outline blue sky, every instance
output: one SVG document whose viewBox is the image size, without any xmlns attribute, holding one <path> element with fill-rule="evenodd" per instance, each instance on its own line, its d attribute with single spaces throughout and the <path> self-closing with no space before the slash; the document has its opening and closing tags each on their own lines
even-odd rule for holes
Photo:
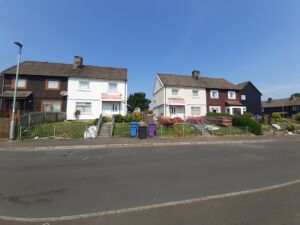
<svg viewBox="0 0 300 225">
<path fill-rule="evenodd" d="M 0 71 L 16 63 L 17 48 L 11 43 L 18 40 L 24 44 L 22 60 L 33 60 L 54 62 L 71 63 L 74 55 L 82 55 L 85 64 L 93 65 L 119 67 L 128 69 L 129 82 L 129 93 L 140 91 L 145 91 L 150 99 L 156 73 L 190 74 L 192 70 L 199 69 L 203 76 L 224 78 L 234 83 L 250 80 L 261 90 L 264 99 L 271 97 L 275 98 L 288 96 L 295 92 L 300 92 L 300 0 L 204 0 L 111 0 L 107 1 L 95 0 L 78 1 L 54 0 L 0 0 Z"/>
</svg>

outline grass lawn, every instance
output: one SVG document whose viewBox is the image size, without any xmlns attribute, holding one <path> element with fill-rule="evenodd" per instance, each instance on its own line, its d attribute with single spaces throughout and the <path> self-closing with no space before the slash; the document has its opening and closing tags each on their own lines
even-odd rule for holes
<svg viewBox="0 0 300 225">
<path fill-rule="evenodd" d="M 246 130 L 246 128 L 238 127 L 233 127 L 235 126 L 230 127 L 224 126 L 218 126 L 220 129 L 219 130 L 209 131 L 211 134 L 220 136 L 229 135 L 242 135 L 249 134 L 249 131 Z"/>
<path fill-rule="evenodd" d="M 58 137 L 67 138 L 71 138 L 75 139 L 84 137 L 84 132 L 87 126 L 89 126 L 94 125 L 92 121 L 85 122 L 79 121 L 75 121 L 73 122 L 65 122 L 45 123 L 36 125 L 26 130 L 23 130 L 21 139 L 33 139 L 37 137 L 42 138 L 51 138 Z"/>
</svg>

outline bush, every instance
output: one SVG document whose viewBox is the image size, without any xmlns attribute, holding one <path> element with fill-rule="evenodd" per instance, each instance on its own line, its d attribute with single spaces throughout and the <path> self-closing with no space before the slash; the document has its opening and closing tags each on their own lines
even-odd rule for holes
<svg viewBox="0 0 300 225">
<path fill-rule="evenodd" d="M 272 118 L 277 119 L 281 119 L 281 114 L 279 113 L 272 113 L 271 117 L 272 115 Z"/>
<path fill-rule="evenodd" d="M 291 132 L 293 132 L 295 130 L 295 126 L 291 124 L 287 126 L 286 129 L 287 130 Z"/>
<path fill-rule="evenodd" d="M 191 116 L 187 118 L 187 122 L 193 124 L 202 124 L 202 123 L 204 119 L 204 117 L 198 116 Z"/>
<path fill-rule="evenodd" d="M 103 115 L 102 120 L 104 123 L 109 122 L 113 121 L 112 120 L 112 117 L 110 116 L 104 116 Z"/>
<path fill-rule="evenodd" d="M 142 114 L 139 112 L 136 112 L 132 113 L 132 115 L 133 121 L 137 122 L 141 121 L 142 117 Z"/>
<path fill-rule="evenodd" d="M 98 118 L 93 120 L 93 125 L 97 125 L 98 123 Z"/>
<path fill-rule="evenodd" d="M 159 119 L 159 123 L 164 126 L 170 126 L 174 125 L 174 123 L 171 118 L 167 117 L 160 117 Z"/>
<path fill-rule="evenodd" d="M 242 115 L 250 117 L 255 117 L 255 115 L 250 112 L 244 112 L 244 114 Z"/>
<path fill-rule="evenodd" d="M 300 112 L 298 112 L 295 116 L 295 120 L 299 122 L 300 122 Z"/>
<path fill-rule="evenodd" d="M 173 123 L 174 124 L 182 124 L 183 121 L 182 118 L 178 117 L 174 117 L 176 118 L 172 118 L 171 120 Z"/>
<path fill-rule="evenodd" d="M 217 113 L 213 112 L 209 112 L 205 115 L 209 117 L 212 116 L 224 116 L 231 117 L 231 115 L 224 113 Z"/>
<path fill-rule="evenodd" d="M 116 114 L 118 115 L 114 115 L 114 118 L 116 123 L 120 123 L 124 121 L 124 116 L 120 115 L 122 114 Z"/>
<path fill-rule="evenodd" d="M 250 128 L 250 132 L 257 135 L 261 135 L 263 134 L 262 129 L 262 125 L 257 122 L 251 118 L 247 116 L 233 116 L 233 125 L 236 126 L 248 126 Z"/>
</svg>

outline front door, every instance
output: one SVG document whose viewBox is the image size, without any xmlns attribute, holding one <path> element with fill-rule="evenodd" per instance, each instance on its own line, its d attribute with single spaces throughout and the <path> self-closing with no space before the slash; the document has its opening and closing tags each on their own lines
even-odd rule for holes
<svg viewBox="0 0 300 225">
<path fill-rule="evenodd" d="M 102 109 L 102 113 L 104 116 L 107 115 L 111 115 L 120 114 L 120 103 L 118 102 L 103 102 Z"/>
<path fill-rule="evenodd" d="M 170 113 L 171 117 L 175 117 L 176 115 L 176 106 L 171 106 L 170 109 Z"/>
</svg>

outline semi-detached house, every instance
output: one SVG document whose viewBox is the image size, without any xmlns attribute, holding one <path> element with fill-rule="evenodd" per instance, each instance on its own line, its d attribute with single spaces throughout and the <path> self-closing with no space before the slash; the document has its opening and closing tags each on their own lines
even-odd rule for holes
<svg viewBox="0 0 300 225">
<path fill-rule="evenodd" d="M 190 76 L 185 75 L 165 74 L 158 73 L 155 82 L 153 90 L 153 109 L 156 116 L 180 117 L 184 119 L 190 116 L 205 116 L 209 112 L 226 113 L 231 115 L 236 114 L 243 114 L 247 110 L 245 105 L 242 104 L 241 99 L 245 99 L 247 97 L 240 94 L 240 87 L 237 86 L 222 78 L 218 78 L 200 77 L 200 71 L 194 70 Z"/>
<path fill-rule="evenodd" d="M 75 55 L 73 64 L 54 63 L 33 61 L 25 61 L 20 64 L 20 68 L 18 84 L 16 111 L 20 114 L 28 112 L 66 112 L 66 119 L 71 120 L 76 119 L 74 114 L 77 109 L 81 112 L 80 119 L 93 119 L 98 118 L 100 114 L 105 115 L 126 114 L 127 104 L 127 69 L 84 65 L 81 57 Z M 3 77 L 3 87 L 0 96 L 2 101 L 1 110 L 5 112 L 9 116 L 12 110 L 12 103 L 16 69 L 15 65 L 2 72 Z"/>
</svg>

